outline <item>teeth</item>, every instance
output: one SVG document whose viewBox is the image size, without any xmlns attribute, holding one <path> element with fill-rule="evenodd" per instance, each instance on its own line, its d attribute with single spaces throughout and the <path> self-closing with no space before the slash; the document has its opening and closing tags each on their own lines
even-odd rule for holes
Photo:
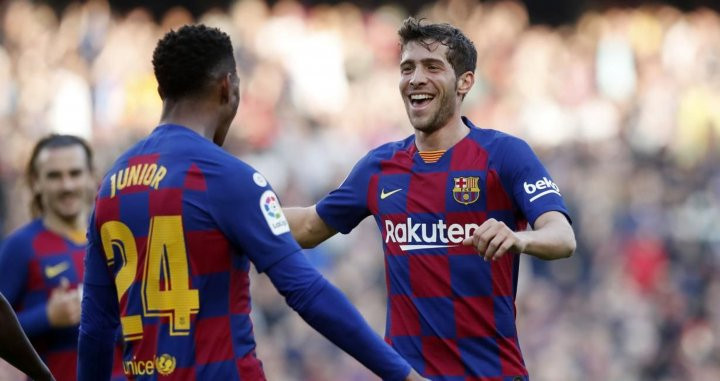
<svg viewBox="0 0 720 381">
<path fill-rule="evenodd" d="M 414 94 L 410 96 L 410 99 L 415 101 L 420 100 L 428 99 L 432 99 L 432 96 L 428 94 Z"/>
</svg>

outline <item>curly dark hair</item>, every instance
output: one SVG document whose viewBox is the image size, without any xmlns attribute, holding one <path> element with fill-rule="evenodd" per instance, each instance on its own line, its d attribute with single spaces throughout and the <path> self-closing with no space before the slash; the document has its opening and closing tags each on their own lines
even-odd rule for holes
<svg viewBox="0 0 720 381">
<path fill-rule="evenodd" d="M 31 188 L 33 183 L 38 178 L 38 169 L 36 164 L 37 158 L 42 150 L 46 149 L 70 147 L 76 145 L 81 147 L 86 155 L 86 159 L 87 169 L 92 172 L 93 168 L 93 153 L 88 143 L 83 139 L 73 135 L 55 134 L 51 134 L 44 137 L 37 142 L 34 147 L 26 167 L 25 179 Z M 40 194 L 34 193 L 30 203 L 30 212 L 33 217 L 39 217 L 44 212 Z"/>
<path fill-rule="evenodd" d="M 404 47 L 410 42 L 414 41 L 428 48 L 433 42 L 438 42 L 448 47 L 447 54 L 447 59 L 452 66 L 457 77 L 468 71 L 474 72 L 476 68 L 477 56 L 477 52 L 472 41 L 465 36 L 459 29 L 447 23 L 429 24 L 423 24 L 424 19 L 416 19 L 413 17 L 409 17 L 403 21 L 398 33 L 400 40 L 401 46 Z"/>
<path fill-rule="evenodd" d="M 152 60 L 155 76 L 159 85 L 159 91 L 162 99 L 178 99 L 183 97 L 197 95 L 204 90 L 209 81 L 229 72 L 235 72 L 235 62 L 231 40 L 227 34 L 216 28 L 209 27 L 201 25 L 186 25 L 175 31 L 168 32 L 163 38 L 159 40 L 153 54 Z"/>
</svg>

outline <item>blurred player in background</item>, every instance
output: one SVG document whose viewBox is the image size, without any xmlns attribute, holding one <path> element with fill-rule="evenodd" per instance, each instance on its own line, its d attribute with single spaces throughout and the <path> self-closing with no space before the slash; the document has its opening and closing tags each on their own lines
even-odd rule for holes
<svg viewBox="0 0 720 381">
<path fill-rule="evenodd" d="M 421 380 L 403 359 L 376 335 L 346 298 L 309 264 L 293 238 L 275 193 L 262 175 L 221 149 L 239 102 L 238 80 L 230 37 L 217 29 L 198 25 L 169 32 L 158 42 L 152 58 L 163 108 L 160 124 L 149 136 L 122 154 L 102 182 L 89 230 L 80 340 L 79 380 L 107 380 L 110 371 L 112 335 L 120 324 L 125 341 L 123 368 L 127 377 L 139 380 L 154 380 L 164 376 L 180 380 L 265 380 L 261 362 L 257 359 L 250 318 L 249 271 L 251 260 L 259 271 L 267 274 L 290 306 L 298 312 L 306 322 L 381 377 L 388 380 Z"/>
<path fill-rule="evenodd" d="M 303 247 L 312 247 L 339 232 L 348 233 L 368 215 L 373 215 L 381 231 L 386 259 L 388 302 L 387 340 L 422 374 L 434 380 L 527 380 L 527 372 L 518 342 L 515 324 L 515 298 L 520 252 L 544 259 L 569 257 L 575 249 L 575 239 L 559 189 L 528 145 L 518 138 L 494 130 L 478 128 L 460 112 L 462 101 L 473 85 L 477 54 L 473 44 L 461 31 L 448 24 L 424 24 L 410 17 L 399 30 L 402 50 L 399 87 L 414 134 L 404 140 L 383 145 L 373 150 L 358 162 L 343 184 L 312 207 L 285 209 L 294 236 Z M 535 230 L 525 231 L 528 222 Z"/>
<path fill-rule="evenodd" d="M 25 173 L 32 192 L 31 209 L 34 220 L 10 235 L 0 248 L 0 290 L 15 308 L 21 326 L 57 380 L 76 380 L 78 326 L 80 319 L 80 296 L 78 287 L 83 275 L 83 259 L 85 251 L 85 235 L 89 207 L 88 202 L 93 188 L 92 169 L 92 151 L 85 141 L 75 136 L 52 134 L 38 141 L 33 150 Z"/>
<path fill-rule="evenodd" d="M 35 380 L 43 380 L 52 381 L 54 378 L 25 335 L 10 304 L 0 292 L 0 357 Z"/>
</svg>

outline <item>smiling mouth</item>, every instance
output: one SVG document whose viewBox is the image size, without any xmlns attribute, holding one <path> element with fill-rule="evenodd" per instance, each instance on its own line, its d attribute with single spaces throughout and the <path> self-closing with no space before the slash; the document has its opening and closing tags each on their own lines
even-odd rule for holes
<svg viewBox="0 0 720 381">
<path fill-rule="evenodd" d="M 434 98 L 434 96 L 430 94 L 413 94 L 408 97 L 412 106 L 416 108 L 422 108 L 430 103 Z"/>
</svg>

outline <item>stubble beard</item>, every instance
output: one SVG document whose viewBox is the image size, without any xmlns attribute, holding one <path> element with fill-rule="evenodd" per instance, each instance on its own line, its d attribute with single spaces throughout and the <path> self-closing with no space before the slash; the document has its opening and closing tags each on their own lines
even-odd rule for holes
<svg viewBox="0 0 720 381">
<path fill-rule="evenodd" d="M 443 127 L 453 115 L 455 111 L 455 105 L 451 98 L 444 95 L 440 100 L 440 106 L 437 112 L 425 123 L 421 122 L 413 125 L 414 129 L 429 134 L 433 133 Z"/>
</svg>

